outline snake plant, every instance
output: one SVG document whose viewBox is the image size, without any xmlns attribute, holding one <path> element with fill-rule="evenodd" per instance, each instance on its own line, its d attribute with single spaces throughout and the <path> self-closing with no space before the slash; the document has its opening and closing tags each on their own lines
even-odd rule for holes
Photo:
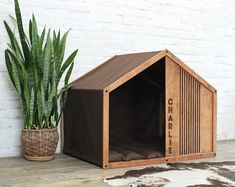
<svg viewBox="0 0 235 187">
<path fill-rule="evenodd" d="M 19 96 L 23 111 L 25 122 L 25 129 L 38 129 L 53 128 L 57 127 L 60 119 L 62 110 L 65 104 L 67 97 L 67 92 L 70 86 L 68 82 L 74 65 L 74 59 L 77 53 L 76 49 L 65 61 L 64 59 L 66 40 L 69 30 L 62 35 L 59 30 L 58 32 L 44 29 L 39 33 L 36 21 L 34 15 L 32 17 L 29 21 L 29 28 L 28 37 L 26 34 L 23 27 L 22 18 L 18 0 L 14 0 L 17 29 L 19 36 L 18 38 L 5 20 L 4 24 L 9 37 L 9 42 L 8 47 L 5 51 L 5 61 L 9 76 Z M 59 91 L 58 87 L 61 79 L 64 74 L 64 87 Z M 60 108 L 59 101 L 63 97 L 62 105 Z"/>
</svg>

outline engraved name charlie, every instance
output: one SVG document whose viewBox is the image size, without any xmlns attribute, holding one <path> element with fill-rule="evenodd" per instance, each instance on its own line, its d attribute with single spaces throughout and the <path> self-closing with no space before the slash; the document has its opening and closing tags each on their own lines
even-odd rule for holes
<svg viewBox="0 0 235 187">
<path fill-rule="evenodd" d="M 173 153 L 172 138 L 173 140 L 172 136 L 173 120 L 173 100 L 174 99 L 170 98 L 168 100 L 168 142 L 169 140 L 168 145 L 168 154 L 170 155 L 174 154 Z"/>
</svg>

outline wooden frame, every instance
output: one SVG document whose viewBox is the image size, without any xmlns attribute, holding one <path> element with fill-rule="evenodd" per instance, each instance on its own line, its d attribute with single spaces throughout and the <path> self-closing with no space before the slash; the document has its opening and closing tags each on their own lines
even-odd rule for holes
<svg viewBox="0 0 235 187">
<path fill-rule="evenodd" d="M 151 164 L 155 164 L 167 162 L 172 162 L 204 158 L 215 156 L 216 152 L 216 135 L 217 93 L 216 89 L 200 76 L 186 65 L 168 50 L 164 50 L 159 52 L 153 53 L 137 66 L 113 81 L 111 83 L 107 78 L 107 83 L 99 82 L 100 88 L 94 84 L 89 86 L 89 82 L 85 83 L 86 79 L 91 82 L 98 78 L 99 71 L 113 61 L 118 60 L 119 56 L 116 56 L 107 61 L 103 64 L 75 81 L 74 82 L 74 89 L 79 90 L 89 89 L 100 90 L 103 92 L 103 101 L 102 144 L 102 163 L 98 164 L 104 169 L 108 168 L 125 167 Z M 125 161 L 117 162 L 109 162 L 109 94 L 114 90 L 126 82 L 152 65 L 158 62 L 158 61 L 165 57 L 165 111 L 166 148 L 165 157 L 161 158 Z M 119 57 L 123 60 L 126 58 L 128 63 L 130 59 L 136 55 L 131 53 L 132 56 L 124 55 Z M 64 141 L 63 132 L 62 133 L 62 148 L 63 150 Z M 62 123 L 62 132 L 64 125 Z"/>
<path fill-rule="evenodd" d="M 103 93 L 103 168 L 108 168 L 109 164 L 109 92 L 106 88 Z"/>
</svg>

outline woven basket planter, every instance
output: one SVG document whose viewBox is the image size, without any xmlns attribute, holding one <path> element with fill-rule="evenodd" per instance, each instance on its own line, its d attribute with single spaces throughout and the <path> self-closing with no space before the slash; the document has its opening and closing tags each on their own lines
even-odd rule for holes
<svg viewBox="0 0 235 187">
<path fill-rule="evenodd" d="M 22 130 L 21 139 L 23 148 L 24 156 L 27 160 L 44 161 L 52 160 L 54 157 L 58 141 L 58 133 L 57 128 L 53 128 L 55 129 L 46 129 L 34 130 L 24 129 Z"/>
</svg>

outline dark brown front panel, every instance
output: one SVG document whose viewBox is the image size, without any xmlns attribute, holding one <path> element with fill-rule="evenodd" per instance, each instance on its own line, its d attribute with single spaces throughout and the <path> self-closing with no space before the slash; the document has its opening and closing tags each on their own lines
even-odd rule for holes
<svg viewBox="0 0 235 187">
<path fill-rule="evenodd" d="M 98 165 L 103 166 L 103 91 L 95 90 L 83 90 L 69 89 L 68 100 L 64 112 L 64 153 L 68 154 L 87 161 L 94 163 Z"/>
<path fill-rule="evenodd" d="M 179 102 L 180 88 L 179 90 L 180 82 L 180 67 L 173 61 L 170 58 L 166 57 L 166 104 L 166 117 L 165 115 L 166 121 L 166 157 L 176 156 L 179 155 Z"/>
<path fill-rule="evenodd" d="M 200 151 L 200 97 L 200 89 L 201 85 L 200 82 L 191 75 L 184 70 L 182 68 L 180 71 L 180 155 L 184 155 L 188 154 L 199 153 Z"/>
</svg>

